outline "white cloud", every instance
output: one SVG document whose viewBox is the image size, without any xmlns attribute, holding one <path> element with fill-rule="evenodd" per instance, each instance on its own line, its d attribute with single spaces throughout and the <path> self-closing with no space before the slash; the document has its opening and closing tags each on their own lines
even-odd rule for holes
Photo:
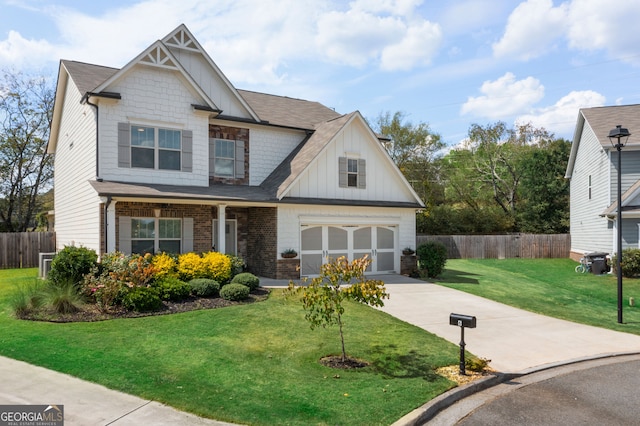
<svg viewBox="0 0 640 426">
<path fill-rule="evenodd" d="M 606 100 L 604 96 L 594 91 L 586 90 L 588 91 L 573 91 L 563 97 L 553 105 L 543 108 L 533 110 L 533 112 L 519 116 L 515 121 L 522 124 L 531 123 L 536 127 L 542 127 L 556 134 L 571 134 L 575 127 L 579 109 L 590 107 L 603 106 Z"/>
<path fill-rule="evenodd" d="M 24 38 L 16 31 L 9 31 L 7 39 L 0 41 L 0 66 L 5 66 L 10 65 L 14 67 L 21 67 L 25 65 L 31 65 L 40 63 L 44 59 L 48 61 L 54 61 L 58 59 L 52 51 L 52 47 L 46 40 L 28 40 Z"/>
<path fill-rule="evenodd" d="M 572 0 L 569 9 L 567 32 L 569 47 L 583 51 L 593 51 L 603 49 L 612 57 L 618 58 L 632 55 L 636 58 L 628 58 L 629 62 L 639 63 L 637 46 L 640 42 L 640 34 L 634 23 L 640 21 L 640 3 L 636 0 Z"/>
<path fill-rule="evenodd" d="M 496 57 L 514 57 L 521 60 L 528 60 L 540 56 L 553 48 L 554 41 L 563 34 L 567 16 L 567 4 L 562 4 L 558 7 L 553 7 L 553 0 L 527 0 L 516 7 L 508 18 L 508 22 L 503 36 L 498 42 L 493 44 L 493 52 Z"/>
<path fill-rule="evenodd" d="M 494 81 L 485 81 L 482 85 L 480 90 L 484 95 L 476 97 L 469 97 L 466 103 L 462 106 L 461 114 L 470 114 L 491 119 L 503 119 L 507 116 L 518 114 L 530 110 L 531 106 L 543 98 L 544 94 L 544 87 L 537 78 L 529 77 L 518 81 L 513 73 L 507 72 L 505 75 Z"/>
<path fill-rule="evenodd" d="M 381 59 L 381 68 L 386 71 L 401 70 L 408 70 L 417 65 L 428 65 L 431 61 L 432 57 L 437 53 L 441 40 L 442 34 L 438 25 L 425 21 L 420 25 L 412 26 L 408 28 L 404 37 L 399 43 L 385 47 L 382 52 Z"/>
<path fill-rule="evenodd" d="M 422 4 L 424 0 L 357 0 L 350 3 L 351 9 L 358 11 L 363 11 L 375 13 L 386 13 L 398 16 L 410 16 L 418 6 Z"/>
</svg>

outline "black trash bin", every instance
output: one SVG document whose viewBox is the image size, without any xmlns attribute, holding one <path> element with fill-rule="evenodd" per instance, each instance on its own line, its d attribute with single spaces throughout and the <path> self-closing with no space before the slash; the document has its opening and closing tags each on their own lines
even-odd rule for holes
<svg viewBox="0 0 640 426">
<path fill-rule="evenodd" d="M 591 273 L 598 275 L 610 272 L 610 266 L 607 257 L 608 253 L 600 252 L 595 252 L 586 254 L 587 261 L 591 264 Z"/>
</svg>

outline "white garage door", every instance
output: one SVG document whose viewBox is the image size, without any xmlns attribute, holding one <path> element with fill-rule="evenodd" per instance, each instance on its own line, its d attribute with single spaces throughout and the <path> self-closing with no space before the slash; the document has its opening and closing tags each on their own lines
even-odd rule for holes
<svg viewBox="0 0 640 426">
<path fill-rule="evenodd" d="M 384 273 L 397 272 L 396 257 L 396 226 L 318 225 L 301 225 L 301 276 L 313 276 L 319 274 L 321 265 L 344 255 L 350 260 L 356 259 L 368 255 L 373 260 L 367 271 L 373 273 Z"/>
</svg>

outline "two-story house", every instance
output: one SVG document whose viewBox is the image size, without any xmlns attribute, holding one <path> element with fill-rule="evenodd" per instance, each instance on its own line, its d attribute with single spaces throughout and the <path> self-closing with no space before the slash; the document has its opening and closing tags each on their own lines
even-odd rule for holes
<svg viewBox="0 0 640 426">
<path fill-rule="evenodd" d="M 104 253 L 118 250 L 124 253 L 218 251 L 243 257 L 252 273 L 273 278 L 292 278 L 317 274 L 322 263 L 345 254 L 351 259 L 367 254 L 372 258 L 371 273 L 404 273 L 402 247 L 415 247 L 415 211 L 425 206 L 383 148 L 381 142 L 358 111 L 343 115 L 316 102 L 236 89 L 183 24 L 162 39 L 157 41 L 120 69 L 63 60 L 60 64 L 48 152 L 54 154 L 55 226 L 58 248 L 68 245 L 80 245 Z M 294 259 L 283 259 L 280 253 L 291 248 L 300 254 Z"/>
<path fill-rule="evenodd" d="M 615 254 L 617 245 L 617 212 L 618 152 L 612 145 L 608 137 L 610 131 L 620 125 L 632 134 L 621 151 L 622 222 L 622 248 L 640 248 L 640 104 L 620 106 L 586 108 L 580 110 L 572 144 L 572 148 L 565 177 L 570 179 L 570 211 L 571 257 L 577 260 L 582 254 L 592 252 L 603 252 Z"/>
</svg>

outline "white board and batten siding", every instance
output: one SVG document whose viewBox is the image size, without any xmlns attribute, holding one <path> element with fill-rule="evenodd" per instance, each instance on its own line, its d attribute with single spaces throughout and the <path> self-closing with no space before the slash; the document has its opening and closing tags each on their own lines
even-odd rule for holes
<svg viewBox="0 0 640 426">
<path fill-rule="evenodd" d="M 66 87 L 64 99 L 64 114 L 61 119 L 55 155 L 54 182 L 55 180 L 54 206 L 56 218 L 56 242 L 58 250 L 70 245 L 81 246 L 98 251 L 99 243 L 100 215 L 99 198 L 89 182 L 94 179 L 96 174 L 95 109 L 89 105 L 80 103 L 82 95 L 74 84 L 70 80 Z"/>
<path fill-rule="evenodd" d="M 108 180 L 177 185 L 208 186 L 209 182 L 208 169 L 208 118 L 206 114 L 194 113 L 192 104 L 202 104 L 202 100 L 194 93 L 189 84 L 179 73 L 138 65 L 109 88 L 109 90 L 120 93 L 122 99 L 116 102 L 110 101 L 102 102 L 100 106 L 100 174 L 103 179 Z M 179 130 L 191 135 L 192 161 L 191 168 L 180 171 L 158 170 L 124 167 L 118 166 L 118 123 L 126 123 Z M 160 97 L 156 95 L 159 87 L 163 89 L 164 96 Z"/>
<path fill-rule="evenodd" d="M 370 134 L 360 121 L 354 120 L 337 134 L 335 139 L 313 162 L 286 195 L 292 197 L 337 199 L 342 200 L 369 201 L 382 200 L 394 202 L 416 202 L 415 198 L 392 164 L 385 155 L 381 147 L 375 146 L 378 142 L 372 140 Z M 346 157 L 365 161 L 366 173 L 366 183 L 364 188 L 348 187 L 339 187 L 339 157 Z"/>
</svg>

